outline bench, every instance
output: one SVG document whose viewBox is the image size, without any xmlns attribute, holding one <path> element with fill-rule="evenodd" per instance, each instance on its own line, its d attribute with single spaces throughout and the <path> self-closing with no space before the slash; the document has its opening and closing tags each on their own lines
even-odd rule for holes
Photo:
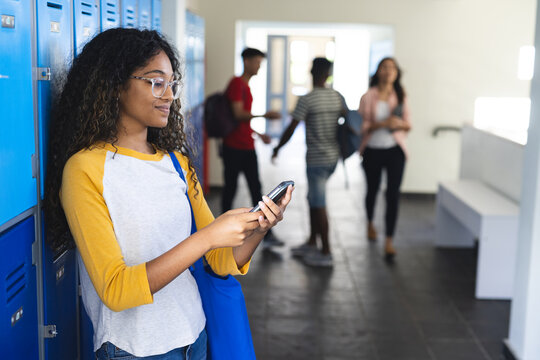
<svg viewBox="0 0 540 360">
<path fill-rule="evenodd" d="M 436 226 L 436 247 L 473 247 L 475 240 L 478 240 L 478 255 L 475 296 L 480 299 L 511 299 L 513 291 L 515 261 L 516 255 L 519 217 L 519 205 L 482 182 L 477 180 L 463 180 L 440 182 L 437 197 Z"/>
<path fill-rule="evenodd" d="M 459 179 L 440 182 L 437 196 L 436 246 L 445 247 L 473 247 L 478 240 L 478 256 L 476 282 L 476 297 L 482 299 L 511 299 L 513 294 L 517 242 L 518 238 L 519 204 L 521 193 L 523 154 L 523 145 L 469 125 L 464 125 L 461 132 L 461 146 Z"/>
</svg>

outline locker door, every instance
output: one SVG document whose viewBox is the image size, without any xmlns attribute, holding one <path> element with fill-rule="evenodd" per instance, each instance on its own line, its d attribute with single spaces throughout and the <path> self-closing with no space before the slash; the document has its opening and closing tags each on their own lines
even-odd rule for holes
<svg viewBox="0 0 540 360">
<path fill-rule="evenodd" d="M 101 31 L 111 28 L 118 27 L 120 26 L 120 7 L 119 0 L 101 0 L 101 6 L 100 4 L 101 12 Z"/>
<path fill-rule="evenodd" d="M 41 194 L 44 194 L 43 187 L 47 158 L 48 132 L 52 99 L 57 95 L 59 75 L 65 73 L 73 55 L 73 34 L 71 21 L 72 7 L 72 0 L 38 0 L 36 4 L 37 10 L 37 60 L 39 68 L 49 68 L 51 76 L 50 81 L 38 81 L 38 111 L 40 144 L 41 180 Z M 44 300 L 43 307 L 44 324 L 55 324 L 58 334 L 53 338 L 45 338 L 45 353 L 46 359 L 75 359 L 77 355 L 76 287 L 75 276 L 74 250 L 67 251 L 63 256 L 53 252 L 45 243 L 45 226 L 42 226 L 42 269 L 43 293 Z"/>
<path fill-rule="evenodd" d="M 190 122 L 194 128 L 194 145 L 199 155 L 194 161 L 198 177 L 203 183 L 204 179 L 204 160 L 203 115 L 204 89 L 204 19 L 189 11 L 186 11 L 185 46 L 185 83 L 186 99 L 185 104 Z"/>
<path fill-rule="evenodd" d="M 0 289 L 0 335 L 0 345 L 3 359 L 38 359 L 39 355 L 36 277 L 36 269 L 32 262 L 32 244 L 35 239 L 34 217 L 32 216 L 0 234 L 0 281 L 2 285 Z"/>
<path fill-rule="evenodd" d="M 99 29 L 99 18 L 97 0 L 74 0 L 74 13 L 73 17 L 74 21 L 73 28 L 74 32 L 75 56 L 81 51 L 85 43 L 98 33 Z"/>
<path fill-rule="evenodd" d="M 52 99 L 58 90 L 56 86 L 59 80 L 59 75 L 65 73 L 72 58 L 71 0 L 37 0 L 37 66 L 43 69 L 50 69 L 50 80 L 37 81 L 38 94 L 39 144 L 40 158 L 41 184 L 41 196 L 43 199 L 48 143 L 48 132 Z"/>
<path fill-rule="evenodd" d="M 152 0 L 152 29 L 156 30 L 160 32 L 161 32 L 161 0 Z"/>
<path fill-rule="evenodd" d="M 137 0 L 121 0 L 121 26 L 128 28 L 134 28 L 138 26 L 137 5 Z"/>
<path fill-rule="evenodd" d="M 139 27 L 142 28 L 150 29 L 151 27 L 151 19 L 152 21 L 151 12 L 152 8 L 151 10 L 152 5 L 151 0 L 139 0 L 138 6 L 139 20 Z"/>
<path fill-rule="evenodd" d="M 30 0 L 6 1 L 0 1 L 0 15 L 1 19 L 0 34 L 0 88 L 0 205 L 0 227 L 11 219 L 36 205 L 37 199 L 36 181 L 33 177 L 32 164 L 32 157 L 35 152 L 32 72 L 31 15 Z"/>
<path fill-rule="evenodd" d="M 52 324 L 56 325 L 57 335 L 53 338 L 45 339 L 45 349 L 46 359 L 52 360 L 57 359 L 77 359 L 77 325 L 77 305 L 78 297 L 77 288 L 77 276 L 75 254 L 75 250 L 71 249 L 60 252 L 53 252 L 47 245 L 43 245 L 43 283 L 44 305 L 44 324 Z"/>
</svg>

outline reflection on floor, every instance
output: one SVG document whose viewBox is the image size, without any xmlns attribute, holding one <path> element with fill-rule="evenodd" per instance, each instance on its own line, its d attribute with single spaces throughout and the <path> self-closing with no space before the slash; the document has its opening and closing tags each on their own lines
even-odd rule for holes
<svg viewBox="0 0 540 360">
<path fill-rule="evenodd" d="M 290 247 L 301 244 L 309 234 L 307 211 L 303 132 L 298 132 L 280 154 L 279 163 L 273 166 L 269 161 L 271 148 L 257 143 L 263 188 L 265 193 L 282 180 L 294 179 L 297 183 L 293 201 L 286 213 L 286 219 L 276 227 L 275 234 L 287 243 L 284 248 L 271 251 L 256 250 L 248 276 L 239 278 L 244 290 L 258 359 L 327 359 L 412 360 L 501 359 L 502 338 L 507 337 L 510 305 L 509 301 L 480 301 L 474 299 L 476 256 L 475 250 L 441 250 L 433 247 L 434 225 L 434 197 L 403 195 L 396 241 L 398 255 L 393 266 L 382 260 L 382 238 L 375 244 L 367 242 L 363 204 L 364 183 L 357 156 L 346 162 L 347 177 L 341 164 L 330 179 L 327 196 L 332 248 L 335 264 L 333 269 L 310 268 L 290 255 Z M 235 206 L 250 206 L 243 177 L 240 182 Z M 212 189 L 207 199 L 215 214 L 219 214 L 219 189 Z M 378 201 L 376 224 L 382 234 L 383 196 Z M 344 186 L 348 177 L 349 187 Z"/>
</svg>

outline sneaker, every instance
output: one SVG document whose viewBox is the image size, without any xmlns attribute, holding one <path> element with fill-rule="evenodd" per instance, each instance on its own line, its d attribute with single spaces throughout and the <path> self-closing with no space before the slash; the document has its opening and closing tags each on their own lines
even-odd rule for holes
<svg viewBox="0 0 540 360">
<path fill-rule="evenodd" d="M 291 248 L 291 252 L 292 256 L 297 257 L 303 257 L 307 255 L 308 253 L 317 251 L 318 250 L 316 246 L 315 245 L 311 245 L 307 243 L 305 243 L 301 245 L 296 247 Z"/>
<path fill-rule="evenodd" d="M 271 233 L 265 236 L 263 240 L 263 247 L 265 248 L 276 247 L 280 247 L 284 245 L 284 242 L 280 240 L 274 235 Z"/>
<path fill-rule="evenodd" d="M 303 261 L 304 261 L 306 265 L 321 267 L 333 267 L 333 259 L 332 254 L 322 254 L 322 253 L 318 251 L 316 252 L 311 252 L 307 254 L 303 257 Z"/>
</svg>

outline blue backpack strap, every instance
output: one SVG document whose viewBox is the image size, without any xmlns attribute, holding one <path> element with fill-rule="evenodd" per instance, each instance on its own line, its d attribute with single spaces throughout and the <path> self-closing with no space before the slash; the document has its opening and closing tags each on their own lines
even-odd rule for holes
<svg viewBox="0 0 540 360">
<path fill-rule="evenodd" d="M 176 156 L 173 152 L 169 152 L 169 154 L 174 166 L 180 177 L 186 184 L 186 196 L 190 207 L 192 224 L 191 230 L 191 234 L 195 233 L 197 231 L 196 224 L 194 216 L 194 214 L 188 194 L 187 190 L 188 188 L 188 184 L 183 173 L 183 171 Z"/>
</svg>

